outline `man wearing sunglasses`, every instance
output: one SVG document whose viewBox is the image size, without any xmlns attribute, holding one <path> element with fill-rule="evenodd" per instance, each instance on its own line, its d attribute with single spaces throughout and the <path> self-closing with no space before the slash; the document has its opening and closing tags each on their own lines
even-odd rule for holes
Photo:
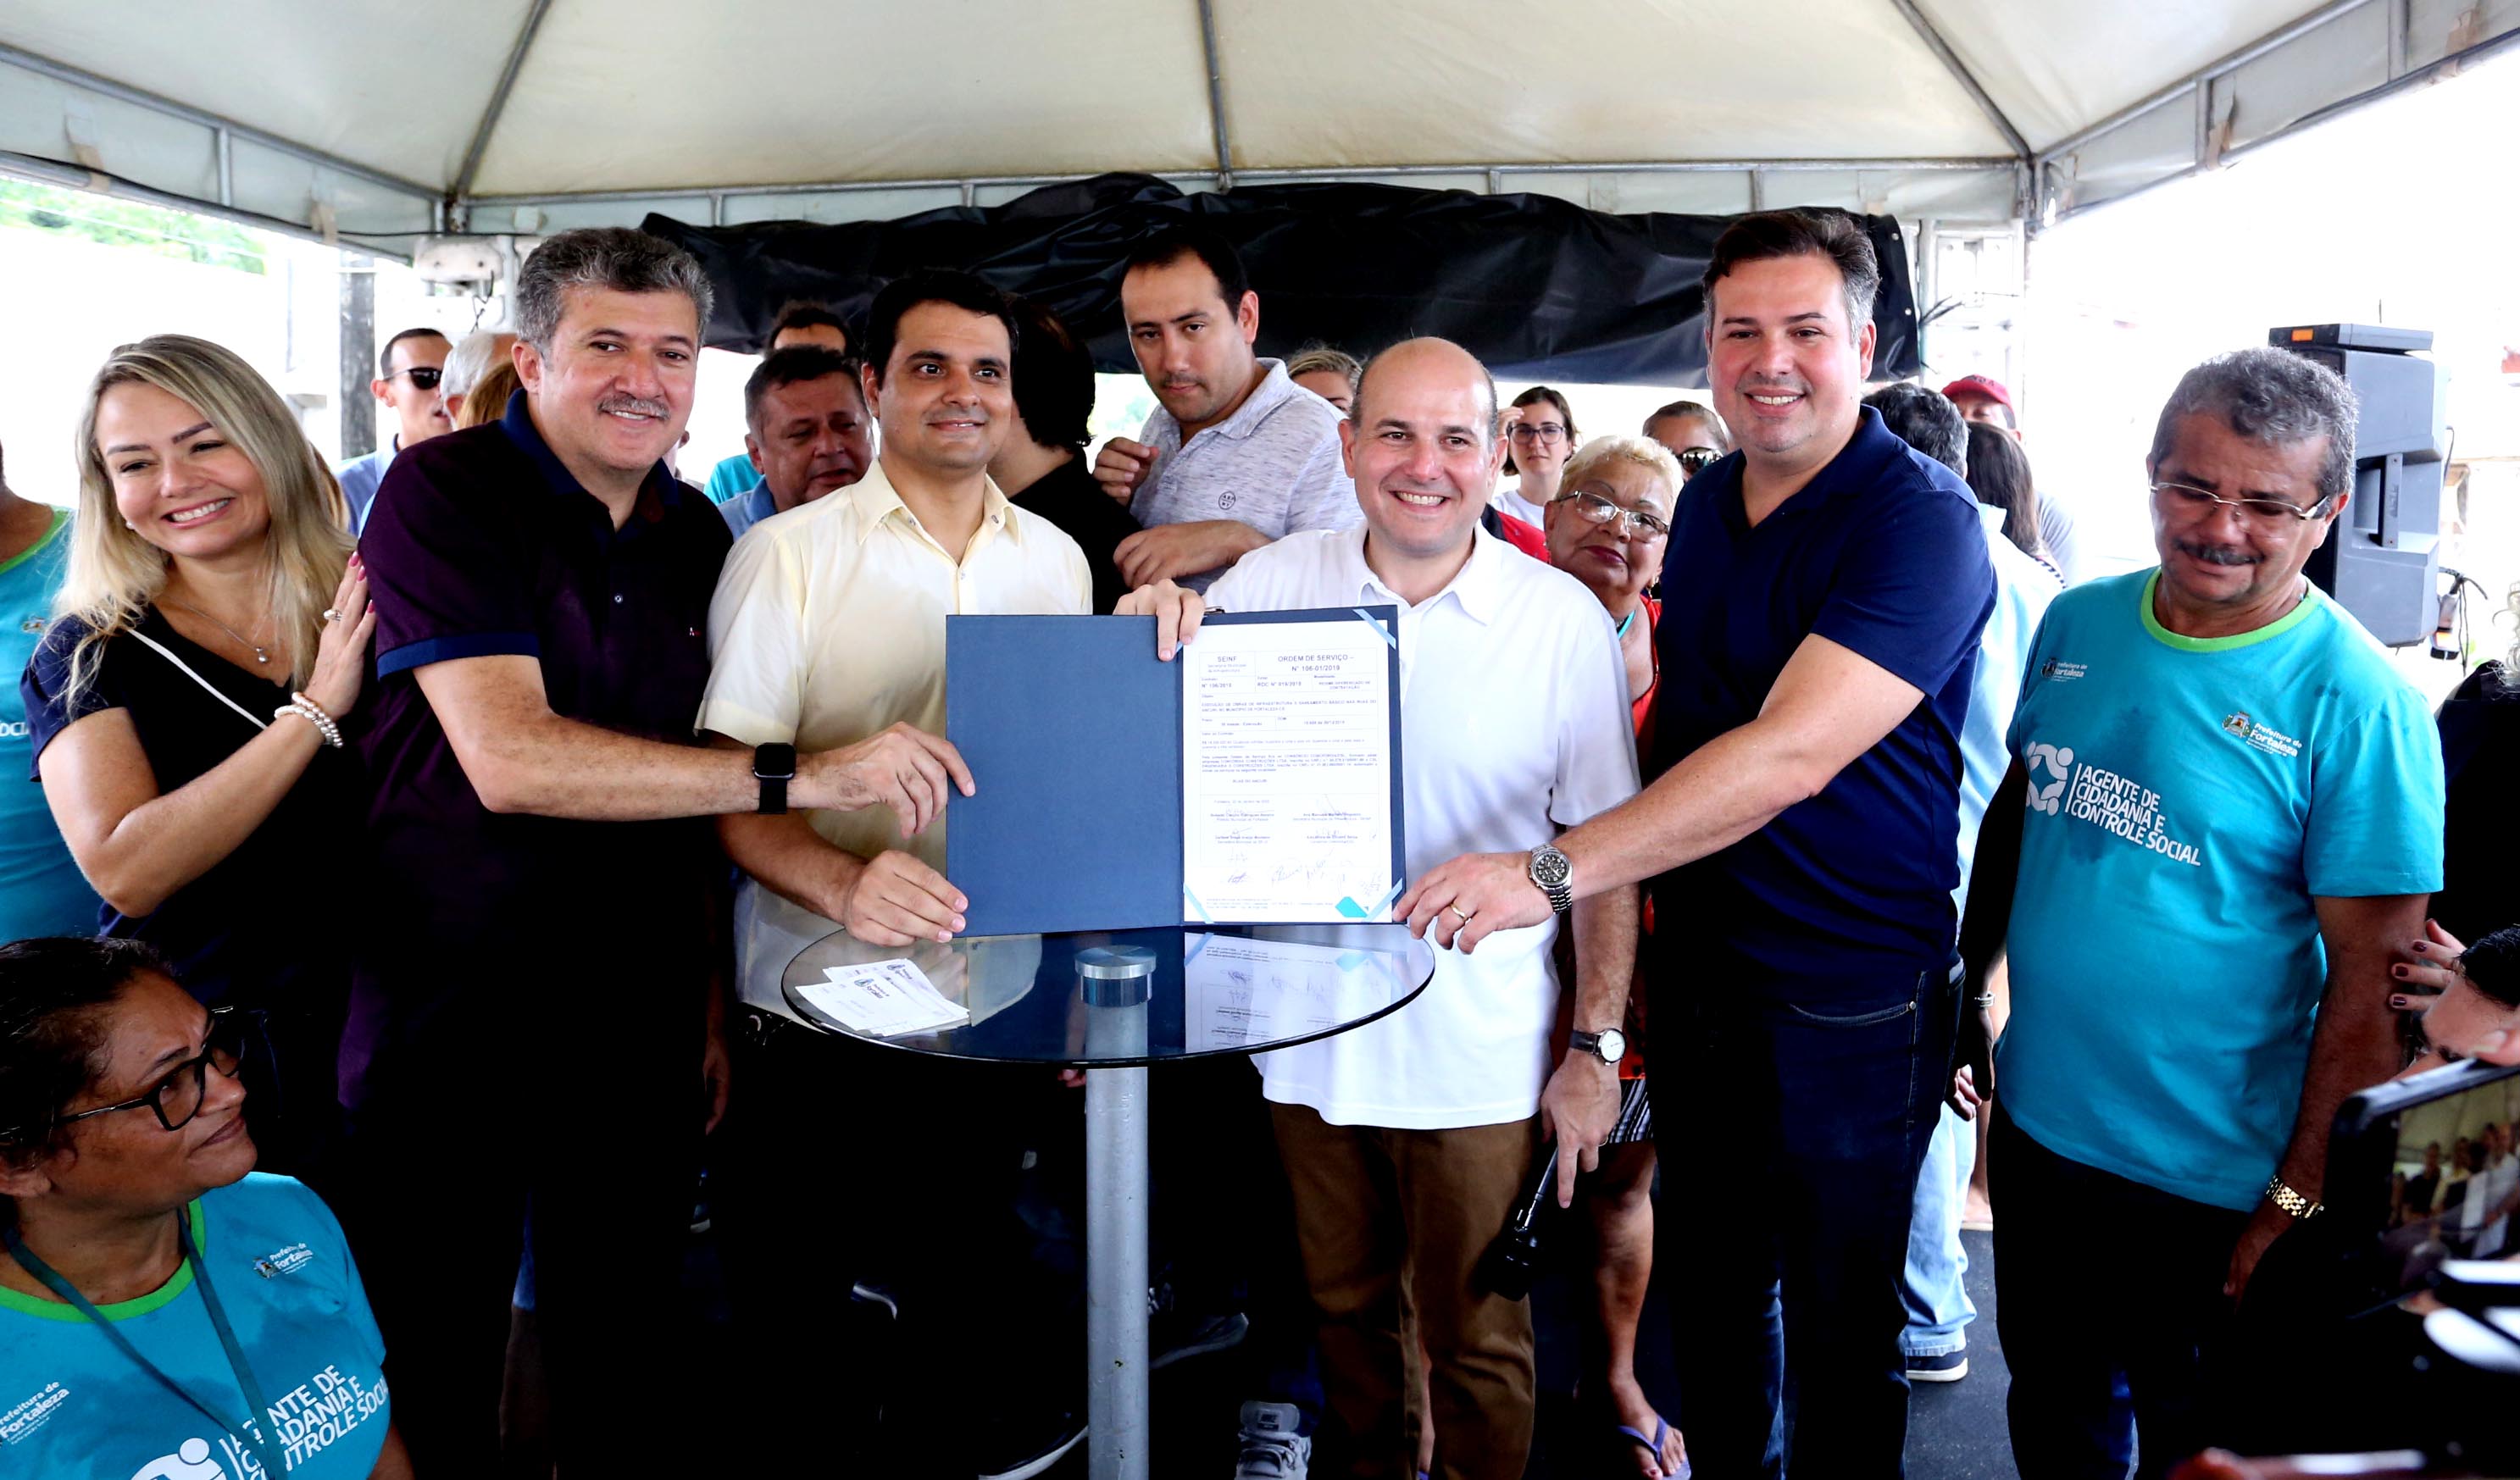
<svg viewBox="0 0 2520 1480">
<path fill-rule="evenodd" d="M 395 414 L 396 429 L 384 444 L 369 454 L 345 462 L 336 471 L 349 507 L 352 533 L 361 531 L 386 470 L 399 450 L 453 429 L 451 414 L 438 390 L 452 343 L 436 329 L 415 328 L 398 333 L 380 350 L 380 376 L 371 381 L 372 395 Z"/>
<path fill-rule="evenodd" d="M 2001 1334 L 2012 1374 L 2012 1441 L 2024 1476 L 2120 1472 L 2139 1450 L 2142 1475 L 2157 1475 L 2201 1445 L 2199 1359 L 2273 1239 L 2318 1210 L 2327 1131 L 2345 1095 L 2396 1072 L 2400 1039 L 2386 1000 L 2394 945 L 2423 937 L 2426 902 L 2442 878 L 2443 760 L 2423 702 L 2358 623 L 2302 575 L 2353 490 L 2356 398 L 2332 372 L 2285 351 L 2259 347 L 2213 359 L 2184 376 L 2160 416 L 2144 472 L 2160 565 L 2066 590 L 2048 609 L 2007 740 L 2012 760 L 1981 831 L 1961 947 L 1979 1012 L 1965 1013 L 1953 1106 L 1968 1115 L 2001 1088 L 1990 1135 Z M 2009 947 L 2012 1010 L 1990 1083 L 1983 972 Z"/>
</svg>

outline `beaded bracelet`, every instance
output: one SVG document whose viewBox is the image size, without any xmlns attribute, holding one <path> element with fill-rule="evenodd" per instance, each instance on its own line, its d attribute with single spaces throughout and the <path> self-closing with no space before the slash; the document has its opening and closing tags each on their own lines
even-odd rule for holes
<svg viewBox="0 0 2520 1480">
<path fill-rule="evenodd" d="M 304 719 L 318 730 L 324 744 L 333 748 L 342 748 L 343 740 L 338 726 L 330 715 L 319 705 L 301 693 L 292 693 L 290 703 L 274 710 L 274 720 L 292 715 Z"/>
</svg>

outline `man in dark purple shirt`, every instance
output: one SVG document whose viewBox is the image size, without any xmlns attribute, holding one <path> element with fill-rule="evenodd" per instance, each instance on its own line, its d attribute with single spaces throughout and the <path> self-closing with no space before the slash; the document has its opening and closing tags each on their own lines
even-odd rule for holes
<svg viewBox="0 0 2520 1480">
<path fill-rule="evenodd" d="M 602 1469 L 621 1444 L 621 1415 L 668 1414 L 686 1406 L 676 1327 L 650 1304 L 677 1282 L 700 1136 L 723 1110 L 725 1074 L 717 993 L 725 866 L 705 818 L 721 813 L 886 804 L 922 828 L 968 777 L 945 742 L 900 728 L 841 751 L 751 754 L 697 746 L 692 731 L 707 677 L 706 611 L 731 536 L 715 508 L 662 466 L 687 423 L 710 288 L 689 254 L 638 232 L 604 228 L 556 235 L 527 260 L 518 285 L 519 390 L 501 422 L 425 442 L 395 461 L 361 539 L 378 615 L 376 697 L 359 738 L 376 788 L 368 819 L 368 916 L 359 933 L 340 1082 L 351 1124 L 343 1209 L 391 1356 L 397 1422 L 420 1467 L 466 1475 L 495 1468 L 508 1302 L 528 1203 L 559 1458 Z M 444 1217 L 444 1187 L 419 1206 L 410 1180 L 422 1167 L 460 1165 L 459 1218 Z M 643 1458 L 687 1427 L 669 1420 L 640 1423 Z"/>
</svg>

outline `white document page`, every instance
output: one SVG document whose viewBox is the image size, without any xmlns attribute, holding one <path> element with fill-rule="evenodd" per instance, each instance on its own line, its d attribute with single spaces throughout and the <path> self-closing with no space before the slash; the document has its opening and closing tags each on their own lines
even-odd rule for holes
<svg viewBox="0 0 2520 1480">
<path fill-rule="evenodd" d="M 857 1033 L 877 1037 L 890 1037 L 954 1025 L 968 1018 L 968 1010 L 943 997 L 917 966 L 902 958 L 850 966 L 825 968 L 826 983 L 803 983 L 797 990 L 807 1001 Z"/>
<path fill-rule="evenodd" d="M 1183 774 L 1185 920 L 1195 922 L 1284 922 L 1387 920 L 1400 884 L 1393 868 L 1391 649 L 1382 625 L 1360 616 L 1343 620 L 1211 624 L 1184 648 Z"/>
</svg>

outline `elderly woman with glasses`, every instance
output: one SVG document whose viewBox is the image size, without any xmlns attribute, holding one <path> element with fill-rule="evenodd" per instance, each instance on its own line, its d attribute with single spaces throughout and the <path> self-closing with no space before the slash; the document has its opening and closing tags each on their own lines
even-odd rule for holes
<svg viewBox="0 0 2520 1480">
<path fill-rule="evenodd" d="M 276 1480 L 406 1480 L 412 1470 L 392 1427 L 381 1338 L 338 1226 L 321 1200 L 294 1180 L 252 1172 L 256 1155 L 237 1068 L 251 1025 L 246 1013 L 206 1009 L 169 976 L 164 960 L 137 940 L 42 938 L 0 946 L 0 1390 L 13 1406 L 0 1412 L 9 1471 L 58 1480 L 214 1480 L 259 1472 Z"/>
<path fill-rule="evenodd" d="M 1615 623 L 1641 745 L 1647 740 L 1657 674 L 1653 634 L 1661 604 L 1643 593 L 1660 572 L 1683 472 L 1668 449 L 1642 437 L 1602 437 L 1584 445 L 1563 463 L 1558 489 L 1544 514 L 1549 560 L 1596 594 Z M 1649 1404 L 1634 1372 L 1635 1342 L 1651 1267 L 1653 1213 L 1650 1196 L 1655 1161 L 1642 1050 L 1643 992 L 1631 992 L 1619 1117 L 1601 1150 L 1598 1174 L 1587 1183 L 1586 1204 L 1598 1251 L 1594 1327 L 1585 1346 L 1592 1355 L 1585 1388 L 1607 1405 L 1606 1429 L 1642 1476 L 1677 1474 L 1685 1455 L 1681 1439 Z"/>
</svg>

